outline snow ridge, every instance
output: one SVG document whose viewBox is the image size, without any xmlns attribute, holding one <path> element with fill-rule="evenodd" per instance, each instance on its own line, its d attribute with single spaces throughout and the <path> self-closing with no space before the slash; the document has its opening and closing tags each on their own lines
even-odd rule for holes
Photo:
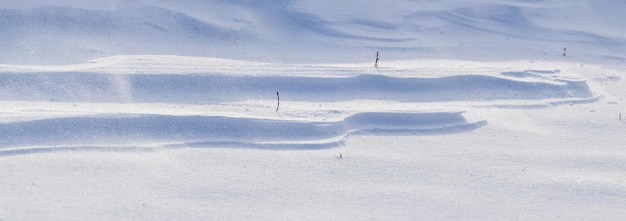
<svg viewBox="0 0 626 221">
<path fill-rule="evenodd" d="M 335 70 L 334 75 L 300 72 L 307 67 L 296 65 L 270 68 L 271 65 L 243 61 L 219 60 L 220 64 L 202 71 L 171 73 L 165 71 L 206 61 L 200 60 L 162 57 L 155 59 L 135 57 L 100 59 L 99 63 L 71 66 L 29 68 L 18 66 L 3 66 L 4 73 L 0 75 L 0 98 L 7 106 L 0 129 L 0 149 L 7 149 L 6 155 L 11 155 L 23 148 L 22 154 L 84 146 L 87 151 L 101 146 L 104 152 L 111 147 L 129 146 L 176 147 L 242 147 L 266 149 L 315 149 L 343 146 L 348 136 L 362 134 L 385 136 L 458 133 L 470 131 L 485 125 L 487 121 L 481 118 L 465 119 L 469 107 L 525 108 L 577 103 L 592 102 L 598 100 L 585 80 L 565 75 L 558 70 L 534 70 L 508 71 L 492 74 L 457 74 L 435 77 L 408 77 L 404 70 L 382 69 L 388 74 L 363 74 L 363 69 L 326 65 L 326 71 Z M 126 64 L 142 61 L 144 66 L 162 68 L 162 73 L 127 73 Z M 235 73 L 251 67 L 266 69 L 259 73 Z M 465 102 L 469 105 L 453 108 L 445 108 L 449 102 Z M 275 94 L 278 90 L 283 102 L 279 111 L 275 111 L 277 103 Z M 437 109 L 415 109 L 419 106 L 442 107 Z M 370 107 L 359 107 L 362 102 L 371 103 Z M 35 113 L 30 118 L 21 113 Z M 289 73 L 300 73 L 294 76 Z"/>
<path fill-rule="evenodd" d="M 314 149 L 336 147 L 342 145 L 346 136 L 357 134 L 369 134 L 408 135 L 454 133 L 471 130 L 483 126 L 485 122 L 468 123 L 460 113 L 359 113 L 337 122 L 306 122 L 250 118 L 238 118 L 218 116 L 169 116 L 157 115 L 135 116 L 109 116 L 62 118 L 10 123 L 0 125 L 0 146 L 9 150 L 0 150 L 0 155 L 16 155 L 20 149 L 22 153 L 43 152 L 42 147 L 50 147 L 49 151 L 67 148 L 74 150 L 95 150 L 99 145 L 105 151 L 118 146 L 134 146 L 142 143 L 163 144 L 167 147 L 182 147 L 186 146 L 197 147 L 243 147 L 269 149 Z M 36 147 L 34 152 L 31 147 Z"/>
<path fill-rule="evenodd" d="M 157 103 L 161 102 L 178 103 L 201 102 L 205 103 L 228 102 L 272 98 L 272 92 L 279 91 L 287 98 L 298 101 L 321 102 L 346 101 L 360 99 L 383 100 L 410 102 L 503 100 L 527 99 L 536 100 L 559 98 L 592 98 L 593 94 L 585 81 L 574 79 L 531 80 L 523 75 L 531 72 L 503 72 L 502 76 L 512 76 L 518 78 L 497 77 L 474 74 L 452 76 L 436 78 L 396 77 L 377 75 L 360 75 L 342 78 L 328 77 L 249 76 L 238 76 L 215 74 L 166 74 L 150 75 L 146 74 L 116 75 L 109 74 L 64 72 L 65 73 L 7 73 L 0 75 L 1 88 L 0 99 L 6 100 L 79 102 L 124 102 Z"/>
</svg>

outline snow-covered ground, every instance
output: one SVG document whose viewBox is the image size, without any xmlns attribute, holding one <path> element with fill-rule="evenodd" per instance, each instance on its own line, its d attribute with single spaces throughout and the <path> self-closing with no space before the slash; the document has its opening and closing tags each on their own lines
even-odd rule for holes
<svg viewBox="0 0 626 221">
<path fill-rule="evenodd" d="M 615 220 L 626 216 L 626 122 L 624 71 L 626 3 L 619 1 L 400 1 L 313 0 L 273 1 L 179 1 L 141 0 L 115 1 L 64 1 L 28 0 L 0 2 L 0 159 L 0 220 L 438 220 Z M 381 55 L 378 69 L 373 64 L 377 50 Z"/>
</svg>

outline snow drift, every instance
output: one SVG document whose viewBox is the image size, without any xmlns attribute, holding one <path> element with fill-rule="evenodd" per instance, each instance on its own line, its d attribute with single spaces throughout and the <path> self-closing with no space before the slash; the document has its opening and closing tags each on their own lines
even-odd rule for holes
<svg viewBox="0 0 626 221">
<path fill-rule="evenodd" d="M 20 153 L 39 153 L 45 150 L 52 151 L 71 150 L 75 151 L 86 150 L 135 150 L 136 146 L 161 144 L 166 147 L 244 147 L 270 149 L 313 149 L 337 147 L 343 144 L 345 137 L 356 134 L 389 135 L 412 135 L 462 132 L 480 127 L 486 122 L 468 123 L 460 113 L 359 113 L 338 122 L 307 122 L 246 118 L 237 118 L 217 116 L 110 116 L 59 118 L 4 124 L 0 125 L 0 155 L 12 155 Z M 9 147 L 23 147 L 20 149 L 13 149 Z"/>
<path fill-rule="evenodd" d="M 149 75 L 140 74 L 128 75 L 117 75 L 93 73 L 10 73 L 0 74 L 0 99 L 6 100 L 79 102 L 130 102 L 211 103 L 261 99 L 273 99 L 276 90 L 286 98 L 293 101 L 324 102 L 363 99 L 411 102 L 446 101 L 467 101 L 525 99 L 578 98 L 589 98 L 593 96 L 585 81 L 562 79 L 535 81 L 526 81 L 522 78 L 495 77 L 475 74 L 433 78 L 402 78 L 377 75 L 360 75 L 342 78 L 328 77 L 251 76 L 235 76 L 216 74 L 171 75 L 167 74 Z M 513 75 L 507 72 L 503 75 Z"/>
<path fill-rule="evenodd" d="M 381 51 L 384 59 L 446 58 L 480 60 L 525 59 L 559 60 L 564 47 L 569 48 L 570 57 L 601 62 L 624 61 L 623 52 L 626 39 L 620 30 L 625 25 L 621 15 L 624 2 L 613 0 L 600 3 L 589 1 L 534 1 L 530 2 L 508 1 L 485 1 L 477 2 L 447 1 L 434 2 L 397 0 L 384 2 L 288 0 L 282 1 L 202 1 L 192 0 L 171 2 L 154 0 L 110 1 L 69 1 L 61 3 L 52 1 L 6 1 L 0 4 L 0 46 L 4 49 L 0 56 L 0 63 L 41 64 L 57 64 L 80 63 L 93 58 L 124 54 L 162 54 L 216 57 L 275 62 L 349 62 L 370 60 L 375 51 Z"/>
<path fill-rule="evenodd" d="M 16 113 L 38 111 L 46 114 L 29 118 L 16 117 L 7 114 L 0 126 L 0 148 L 23 148 L 24 153 L 32 153 L 31 147 L 55 149 L 82 146 L 90 150 L 95 146 L 109 147 L 142 145 L 157 147 L 171 146 L 246 147 L 269 149 L 316 149 L 342 146 L 348 136 L 355 134 L 388 135 L 411 135 L 466 132 L 483 126 L 488 122 L 483 119 L 464 119 L 467 107 L 417 111 L 413 105 L 441 106 L 441 103 L 464 102 L 478 105 L 506 107 L 537 107 L 571 103 L 592 102 L 598 99 L 585 80 L 567 75 L 558 70 L 526 70 L 479 74 L 455 74 L 437 77 L 408 77 L 400 75 L 414 75 L 402 69 L 383 69 L 388 75 L 367 73 L 367 69 L 326 65 L 326 69 L 336 69 L 335 76 L 314 72 L 302 73 L 309 65 L 293 65 L 272 69 L 270 64 L 240 61 L 160 56 L 158 60 L 139 56 L 121 57 L 80 65 L 51 67 L 1 66 L 5 73 L 0 74 L 0 97 L 8 106 L 16 105 Z M 220 61 L 220 65 L 213 65 L 201 70 L 177 73 L 127 73 L 127 64 L 141 62 L 145 66 L 172 70 L 185 65 L 197 66 L 191 60 L 199 63 Z M 347 110 L 341 106 L 357 102 L 368 102 L 378 106 L 385 102 L 398 102 L 407 108 L 386 110 L 380 108 L 357 109 Z M 255 66 L 266 69 L 258 73 L 233 73 Z M 274 111 L 278 104 L 276 92 L 280 94 L 282 109 Z M 297 110 L 294 105 L 309 106 Z M 330 107 L 321 110 L 321 104 Z M 197 111 L 187 111 L 195 108 L 203 108 Z M 276 112 L 268 116 L 267 111 Z"/>
<path fill-rule="evenodd" d="M 244 0 L 188 0 L 176 1 L 154 0 L 23 0 L 0 1 L 0 220 L 156 220 L 499 220 L 584 219 L 615 220 L 626 216 L 626 186 L 624 142 L 624 82 L 624 1 L 539 1 L 493 0 L 470 1 Z M 379 68 L 372 68 L 377 50 L 381 56 Z M 281 102 L 277 112 L 277 92 Z"/>
</svg>

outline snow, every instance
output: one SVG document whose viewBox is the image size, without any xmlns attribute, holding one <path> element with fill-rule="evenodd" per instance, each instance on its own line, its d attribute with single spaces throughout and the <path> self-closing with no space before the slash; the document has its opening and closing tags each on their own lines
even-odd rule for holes
<svg viewBox="0 0 626 221">
<path fill-rule="evenodd" d="M 626 155 L 623 136 L 626 131 L 624 69 L 624 3 L 620 1 L 400 1 L 197 1 L 130 0 L 126 1 L 25 1 L 0 2 L 0 101 L 0 220 L 315 220 L 493 220 L 512 219 L 535 220 L 614 220 L 626 216 Z M 372 67 L 377 50 L 381 55 L 379 68 Z"/>
</svg>

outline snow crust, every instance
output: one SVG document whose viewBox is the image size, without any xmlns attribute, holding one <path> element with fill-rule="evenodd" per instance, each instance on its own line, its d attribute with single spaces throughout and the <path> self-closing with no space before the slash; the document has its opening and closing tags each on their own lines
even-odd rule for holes
<svg viewBox="0 0 626 221">
<path fill-rule="evenodd" d="M 626 3 L 617 0 L 599 1 L 367 1 L 288 0 L 282 1 L 172 1 L 150 0 L 106 1 L 72 1 L 25 0 L 0 2 L 0 167 L 0 220 L 485 220 L 615 220 L 626 216 L 626 151 L 624 147 L 625 122 L 624 35 Z M 377 50 L 382 54 L 378 69 L 373 64 Z"/>
</svg>

